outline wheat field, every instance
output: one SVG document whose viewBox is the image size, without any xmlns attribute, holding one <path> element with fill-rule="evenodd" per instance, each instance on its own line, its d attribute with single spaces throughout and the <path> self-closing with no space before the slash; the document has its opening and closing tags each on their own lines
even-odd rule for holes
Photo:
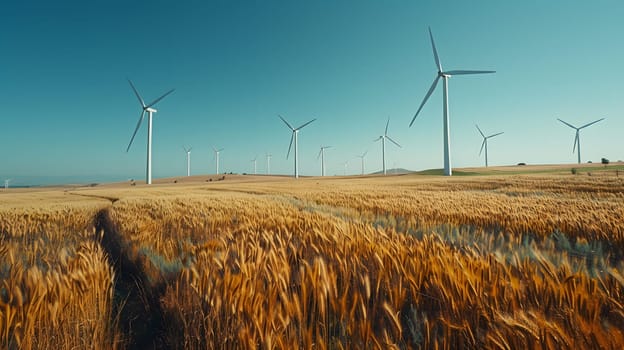
<svg viewBox="0 0 624 350">
<path fill-rule="evenodd" d="M 484 349 L 619 348 L 624 342 L 624 179 L 613 176 L 556 175 L 517 175 L 446 178 L 410 175 L 402 176 L 325 179 L 236 176 L 215 183 L 199 177 L 181 182 L 166 181 L 150 187 L 121 184 L 43 192 L 2 193 L 0 209 L 2 284 L 0 291 L 0 345 L 4 348 L 135 348 L 139 347 L 201 349 L 343 349 L 474 348 Z"/>
</svg>

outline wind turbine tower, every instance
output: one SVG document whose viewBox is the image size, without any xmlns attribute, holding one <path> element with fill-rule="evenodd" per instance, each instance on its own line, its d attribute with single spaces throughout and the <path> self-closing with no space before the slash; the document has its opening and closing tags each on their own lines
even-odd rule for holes
<svg viewBox="0 0 624 350">
<path fill-rule="evenodd" d="M 220 152 L 224 150 L 224 148 L 218 149 L 217 149 L 213 147 L 214 155 L 215 155 L 216 165 L 216 173 L 218 176 L 219 172 L 219 158 Z"/>
<path fill-rule="evenodd" d="M 146 181 L 148 185 L 152 183 L 152 127 L 153 113 L 157 113 L 156 109 L 152 108 L 153 106 L 175 90 L 173 88 L 152 102 L 146 105 L 143 99 L 133 84 L 129 79 L 128 81 L 133 90 L 141 105 L 142 109 L 139 120 L 136 127 L 126 151 L 128 152 L 145 116 L 145 112 L 149 113 L 148 114 L 148 121 L 147 144 L 147 158 Z"/>
<path fill-rule="evenodd" d="M 380 135 L 378 139 L 374 140 L 375 142 L 381 140 L 382 146 L 382 158 L 383 170 L 383 174 L 386 175 L 386 165 L 385 150 L 385 146 L 386 138 L 400 148 L 402 148 L 401 147 L 398 143 L 388 136 L 387 131 L 388 133 L 389 117 L 388 119 L 385 130 L 384 135 L 381 136 Z"/>
<path fill-rule="evenodd" d="M 325 149 L 331 148 L 333 146 L 321 146 L 319 154 L 317 157 L 317 161 L 319 157 L 321 158 L 322 168 L 322 176 L 325 176 L 325 170 L 324 153 Z"/>
<path fill-rule="evenodd" d="M 368 152 L 368 150 L 361 155 L 356 156 L 361 159 L 361 175 L 364 175 L 365 170 L 364 169 L 365 158 Z"/>
<path fill-rule="evenodd" d="M 580 134 L 580 130 L 584 128 L 588 127 L 605 119 L 606 118 L 602 118 L 589 123 L 584 125 L 580 127 L 576 127 L 571 124 L 559 119 L 558 120 L 564 124 L 576 130 L 576 133 L 573 148 L 573 153 L 577 150 L 578 164 L 582 163 L 581 162 L 581 155 Z"/>
<path fill-rule="evenodd" d="M 187 167 L 187 177 L 190 176 L 190 160 L 192 147 L 187 148 L 183 146 L 184 149 L 186 153 Z"/>
<path fill-rule="evenodd" d="M 348 161 L 346 161 L 342 164 L 344 164 L 344 176 L 346 176 L 347 175 Z"/>
<path fill-rule="evenodd" d="M 4 182 L 4 188 L 6 191 L 9 187 L 9 181 L 10 183 L 11 179 L 5 179 Z"/>
<path fill-rule="evenodd" d="M 480 149 L 479 156 L 480 156 L 484 149 L 485 147 L 485 166 L 488 167 L 488 145 L 487 143 L 488 139 L 492 138 L 499 135 L 503 134 L 505 132 L 501 132 L 487 136 L 485 136 L 485 135 L 478 126 L 479 125 L 475 125 L 477 129 L 483 138 L 483 142 Z"/>
<path fill-rule="evenodd" d="M 294 140 L 295 149 L 294 147 L 294 177 L 299 179 L 298 160 L 298 134 L 301 129 L 316 120 L 316 118 L 309 121 L 302 125 L 297 128 L 293 128 L 280 114 L 279 117 L 291 130 L 292 132 L 289 148 L 287 155 L 287 160 Z"/>
<path fill-rule="evenodd" d="M 452 76 L 457 75 L 484 74 L 495 73 L 495 71 L 460 70 L 456 70 L 444 71 L 439 58 L 431 30 L 429 27 L 430 38 L 434 57 L 438 72 L 432 84 L 411 122 L 409 126 L 411 127 L 419 113 L 435 89 L 441 77 L 443 81 L 443 125 L 444 129 L 443 133 L 444 139 L 444 174 L 448 176 L 452 175 L 450 151 L 450 124 L 448 98 L 448 79 Z"/>
<path fill-rule="evenodd" d="M 266 156 L 266 174 L 269 175 L 270 173 L 270 162 L 272 155 L 267 153 Z"/>
</svg>

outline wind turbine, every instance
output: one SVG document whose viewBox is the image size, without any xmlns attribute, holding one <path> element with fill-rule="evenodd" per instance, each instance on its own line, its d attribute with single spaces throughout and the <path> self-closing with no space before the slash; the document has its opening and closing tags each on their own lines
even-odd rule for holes
<svg viewBox="0 0 624 350">
<path fill-rule="evenodd" d="M 184 145 L 183 147 L 187 155 L 186 157 L 187 163 L 187 177 L 190 176 L 190 158 L 192 147 L 190 147 L 187 149 Z"/>
<path fill-rule="evenodd" d="M 220 152 L 224 150 L 224 148 L 218 149 L 217 151 L 217 149 L 213 147 L 214 155 L 215 153 L 216 165 L 216 173 L 218 176 L 219 172 L 219 156 Z"/>
<path fill-rule="evenodd" d="M 364 175 L 364 161 L 366 156 L 368 152 L 368 150 L 361 155 L 356 156 L 361 159 L 361 175 Z"/>
<path fill-rule="evenodd" d="M 444 175 L 451 176 L 452 174 L 450 154 L 450 124 L 449 117 L 448 94 L 448 78 L 454 75 L 482 74 L 495 73 L 495 71 L 460 70 L 444 71 L 440 62 L 433 37 L 431 30 L 429 27 L 430 38 L 434 57 L 438 72 L 432 84 L 411 122 L 409 126 L 411 127 L 419 113 L 435 89 L 441 77 L 443 80 L 443 101 L 444 151 Z"/>
<path fill-rule="evenodd" d="M 574 141 L 573 152 L 571 153 L 574 153 L 576 148 L 578 159 L 578 164 L 582 163 L 581 162 L 581 156 L 580 135 L 580 130 L 584 128 L 588 127 L 605 119 L 606 118 L 602 118 L 589 123 L 577 128 L 571 124 L 564 121 L 558 118 L 559 121 L 568 126 L 576 130 L 575 140 Z"/>
<path fill-rule="evenodd" d="M 480 149 L 479 156 L 480 156 L 484 148 L 485 148 L 485 166 L 488 167 L 488 153 L 487 140 L 496 136 L 503 134 L 505 132 L 501 132 L 487 136 L 485 136 L 485 135 L 478 126 L 479 125 L 475 125 L 479 132 L 482 136 L 483 138 L 483 142 Z"/>
<path fill-rule="evenodd" d="M 347 174 L 348 163 L 350 162 L 346 161 L 344 163 L 344 176 L 348 175 Z"/>
<path fill-rule="evenodd" d="M 289 149 L 287 155 L 287 160 L 294 140 L 295 149 L 294 150 L 294 177 L 297 178 L 299 177 L 298 164 L 298 134 L 301 129 L 316 120 L 316 118 L 309 121 L 302 125 L 297 128 L 293 128 L 281 115 L 278 115 L 281 120 L 291 129 L 292 133 Z"/>
<path fill-rule="evenodd" d="M 325 168 L 324 157 L 324 153 L 325 149 L 332 148 L 332 146 L 322 146 L 321 145 L 319 154 L 317 157 L 317 161 L 319 157 L 321 158 L 322 166 L 322 176 L 325 176 Z"/>
<path fill-rule="evenodd" d="M 257 173 L 257 156 L 253 159 L 249 161 L 252 162 L 253 162 L 254 166 L 254 175 L 258 174 Z"/>
<path fill-rule="evenodd" d="M 402 147 L 395 141 L 387 135 L 388 128 L 389 122 L 389 117 L 388 119 L 385 130 L 384 135 L 380 136 L 379 137 L 378 139 L 374 140 L 375 142 L 381 140 L 382 142 L 382 158 L 383 170 L 383 174 L 386 175 L 386 169 L 385 148 L 385 142 L 387 138 L 389 140 L 400 148 Z"/>
<path fill-rule="evenodd" d="M 147 125 L 147 167 L 145 183 L 151 186 L 152 182 L 152 115 L 158 111 L 152 107 L 157 103 L 175 90 L 176 89 L 171 89 L 158 98 L 146 105 L 141 96 L 130 79 L 128 81 L 141 105 L 141 115 L 138 122 L 131 139 L 125 152 L 128 152 L 136 134 L 140 127 L 146 112 L 148 116 Z"/>
<path fill-rule="evenodd" d="M 10 183 L 11 179 L 5 179 L 4 182 L 4 188 L 5 190 L 9 188 L 9 181 Z"/>
<path fill-rule="evenodd" d="M 267 153 L 266 156 L 266 160 L 267 164 L 266 169 L 266 174 L 269 175 L 270 173 L 270 160 L 272 156 L 272 155 Z"/>
<path fill-rule="evenodd" d="M 129 78 L 128 81 L 133 90 L 141 105 L 142 109 L 139 120 L 136 127 L 126 151 L 128 152 L 142 122 L 146 111 L 148 114 L 148 122 L 147 145 L 147 158 L 146 181 L 148 185 L 152 183 L 152 167 L 151 163 L 152 157 L 152 127 L 153 113 L 157 113 L 156 109 L 152 108 L 153 106 L 175 90 L 174 88 L 170 90 L 152 102 L 146 105 L 143 99 Z"/>
</svg>

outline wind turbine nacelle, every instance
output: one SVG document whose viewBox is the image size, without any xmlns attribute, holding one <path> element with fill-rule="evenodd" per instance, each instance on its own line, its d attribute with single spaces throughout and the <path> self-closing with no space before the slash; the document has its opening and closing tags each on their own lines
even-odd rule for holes
<svg viewBox="0 0 624 350">
<path fill-rule="evenodd" d="M 146 111 L 151 113 L 155 113 L 158 111 L 155 109 L 150 107 L 145 109 L 147 110 Z"/>
</svg>

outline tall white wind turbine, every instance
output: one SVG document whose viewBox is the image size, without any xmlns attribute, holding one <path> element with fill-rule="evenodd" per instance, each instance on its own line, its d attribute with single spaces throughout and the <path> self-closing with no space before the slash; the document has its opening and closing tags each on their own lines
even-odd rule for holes
<svg viewBox="0 0 624 350">
<path fill-rule="evenodd" d="M 253 159 L 249 161 L 252 162 L 254 166 L 254 175 L 258 174 L 257 173 L 257 156 Z"/>
<path fill-rule="evenodd" d="M 287 160 L 294 140 L 295 149 L 294 147 L 294 177 L 297 178 L 299 177 L 298 162 L 298 134 L 301 129 L 316 120 L 316 118 L 309 121 L 302 125 L 297 128 L 293 128 L 280 114 L 279 118 L 291 129 L 292 133 L 291 139 L 287 156 Z"/>
<path fill-rule="evenodd" d="M 218 149 L 217 150 L 214 146 L 213 149 L 216 162 L 216 173 L 218 176 L 219 172 L 219 158 L 220 152 L 224 150 L 224 148 Z"/>
<path fill-rule="evenodd" d="M 386 175 L 386 167 L 385 148 L 385 144 L 386 138 L 400 148 L 402 147 L 395 141 L 387 135 L 389 122 L 389 117 L 388 119 L 385 130 L 384 135 L 380 136 L 375 140 L 373 141 L 380 141 L 381 139 L 382 147 L 382 158 L 383 170 L 383 174 Z"/>
<path fill-rule="evenodd" d="M 448 78 L 455 75 L 484 74 L 495 73 L 495 71 L 460 70 L 444 71 L 441 64 L 437 51 L 431 30 L 429 27 L 430 38 L 434 57 L 438 72 L 430 88 L 424 98 L 421 104 L 409 125 L 411 127 L 419 113 L 435 89 L 441 77 L 443 80 L 443 105 L 444 147 L 444 175 L 451 176 L 452 174 L 450 154 L 450 124 L 449 117 L 448 94 Z"/>
<path fill-rule="evenodd" d="M 582 163 L 581 162 L 581 155 L 580 134 L 580 130 L 584 128 L 588 127 L 605 119 L 606 118 L 602 118 L 594 121 L 590 123 L 584 125 L 580 127 L 576 127 L 571 124 L 564 121 L 558 118 L 559 121 L 568 126 L 576 130 L 576 132 L 573 149 L 572 153 L 574 153 L 576 148 L 578 159 L 578 164 Z"/>
<path fill-rule="evenodd" d="M 365 170 L 364 169 L 365 158 L 368 152 L 368 150 L 361 155 L 356 156 L 361 159 L 361 175 L 364 175 Z"/>
<path fill-rule="evenodd" d="M 319 156 L 321 158 L 322 168 L 322 176 L 325 176 L 325 168 L 324 155 L 325 149 L 332 148 L 332 146 L 321 146 L 320 149 L 320 151 L 317 157 L 318 160 Z"/>
<path fill-rule="evenodd" d="M 266 174 L 269 175 L 270 173 L 270 161 L 272 157 L 272 155 L 267 153 L 266 156 Z"/>
<path fill-rule="evenodd" d="M 128 152 L 144 118 L 146 111 L 148 114 L 148 121 L 147 144 L 147 158 L 146 181 L 148 185 L 152 183 L 152 166 L 151 162 L 152 158 L 152 127 L 153 113 L 157 113 L 157 109 L 152 108 L 153 106 L 175 90 L 174 88 L 170 90 L 150 103 L 146 105 L 143 99 L 133 84 L 129 79 L 128 81 L 133 90 L 141 105 L 142 109 L 139 120 L 133 134 L 129 144 L 127 148 L 126 152 Z"/>
<path fill-rule="evenodd" d="M 183 147 L 186 153 L 187 167 L 187 177 L 190 176 L 190 160 L 192 147 L 190 147 L 187 149 L 184 145 Z"/>
<path fill-rule="evenodd" d="M 485 135 L 478 126 L 479 125 L 475 125 L 477 129 L 483 138 L 483 142 L 480 149 L 479 156 L 480 156 L 484 149 L 485 147 L 485 166 L 488 167 L 488 146 L 487 142 L 489 138 L 494 138 L 492 137 L 498 136 L 504 133 L 505 132 L 501 132 L 487 136 L 485 136 Z"/>
</svg>

